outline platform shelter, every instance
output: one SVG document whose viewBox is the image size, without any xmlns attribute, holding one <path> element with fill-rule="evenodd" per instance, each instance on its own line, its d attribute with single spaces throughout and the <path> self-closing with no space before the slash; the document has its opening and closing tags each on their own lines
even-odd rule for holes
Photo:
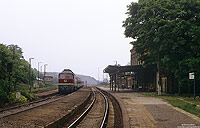
<svg viewBox="0 0 200 128">
<path fill-rule="evenodd" d="M 155 91 L 156 89 L 156 75 L 155 66 L 151 66 L 147 68 L 142 67 L 142 65 L 121 66 L 118 65 L 109 65 L 104 69 L 104 73 L 108 73 L 110 77 L 110 90 L 114 90 L 115 91 L 120 88 L 131 88 L 136 91 Z"/>
</svg>

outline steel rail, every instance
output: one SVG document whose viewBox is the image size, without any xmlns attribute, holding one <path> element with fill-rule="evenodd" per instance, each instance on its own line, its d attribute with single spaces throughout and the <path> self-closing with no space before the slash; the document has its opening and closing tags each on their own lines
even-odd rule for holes
<svg viewBox="0 0 200 128">
<path fill-rule="evenodd" d="M 0 118 L 5 117 L 7 116 L 16 114 L 30 109 L 40 106 L 41 105 L 37 105 L 34 107 L 29 108 L 26 106 L 31 106 L 37 103 L 43 102 L 49 100 L 53 99 L 55 96 L 63 96 L 61 95 L 57 92 L 56 93 L 52 93 L 48 95 L 44 96 L 46 98 L 41 98 L 41 99 L 30 102 L 25 103 L 10 107 L 6 108 L 4 108 L 0 109 Z M 8 111 L 18 109 L 22 107 L 26 107 L 26 109 L 16 112 L 12 112 L 12 114 L 3 114 L 6 116 L 2 116 L 3 113 L 7 113 L 5 112 Z M 74 92 L 73 92 L 69 94 L 68 94 L 65 96 L 59 98 L 55 98 L 55 100 L 53 100 L 47 103 L 43 103 L 45 104 L 49 104 L 48 103 L 54 102 L 61 99 L 66 97 L 67 96 L 69 96 L 76 92 L 75 90 Z M 43 97 L 42 95 L 41 97 Z"/>
<path fill-rule="evenodd" d="M 60 94 L 56 94 L 52 96 L 47 97 L 42 99 L 30 102 L 15 106 L 0 110 L 0 119 L 4 117 L 11 116 L 9 115 L 14 115 L 22 112 L 36 108 L 50 103 L 55 102 L 59 100 L 63 99 L 73 94 L 74 92 L 67 95 L 61 97 L 55 98 L 55 96 L 61 96 Z"/>
<path fill-rule="evenodd" d="M 93 90 L 94 98 L 92 102 L 88 108 L 75 120 L 72 124 L 71 123 L 69 127 L 68 125 L 68 128 L 72 128 L 78 125 L 78 124 L 87 114 L 91 109 L 93 106 L 96 100 L 96 95 L 94 91 Z"/>
<path fill-rule="evenodd" d="M 53 99 L 51 98 L 60 94 L 55 93 L 55 95 L 52 95 L 48 97 L 40 99 L 35 101 L 29 102 L 22 104 L 10 107 L 6 108 L 0 109 L 0 113 L 6 111 L 13 109 L 19 108 L 24 106 L 31 105 L 35 103 L 41 102 L 49 99 Z"/>
<path fill-rule="evenodd" d="M 105 107 L 105 111 L 103 119 L 101 123 L 100 128 L 102 128 L 106 126 L 106 120 L 108 117 L 109 106 L 108 101 L 105 95 L 98 89 L 97 89 L 101 94 L 104 98 L 106 106 Z"/>
</svg>

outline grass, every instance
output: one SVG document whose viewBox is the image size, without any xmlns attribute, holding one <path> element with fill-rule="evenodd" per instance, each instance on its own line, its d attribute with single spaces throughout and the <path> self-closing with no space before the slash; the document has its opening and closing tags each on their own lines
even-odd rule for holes
<svg viewBox="0 0 200 128">
<path fill-rule="evenodd" d="M 8 94 L 4 90 L 0 89 L 0 108 L 11 106 L 24 103 L 27 102 L 29 102 L 37 99 L 39 98 L 35 96 L 34 92 L 40 91 L 43 90 L 50 90 L 55 89 L 58 87 L 54 85 L 50 86 L 45 86 L 44 84 L 42 88 L 34 88 L 36 89 L 32 88 L 30 93 L 30 89 L 28 84 L 18 83 L 17 84 L 14 92 L 14 87 L 12 87 L 12 92 Z M 17 93 L 20 92 L 21 96 L 18 98 L 16 97 L 16 93 Z"/>
<path fill-rule="evenodd" d="M 31 101 L 37 99 L 37 98 L 34 93 L 39 91 L 46 90 L 52 90 L 57 88 L 57 86 L 52 86 L 54 85 L 50 86 L 44 86 L 40 88 L 31 88 L 31 93 L 30 90 L 29 85 L 21 83 L 17 86 L 15 94 L 17 92 L 21 92 L 21 95 L 25 96 L 26 99 L 27 97 L 27 101 Z"/>
<path fill-rule="evenodd" d="M 48 90 L 54 89 L 58 86 L 50 85 L 52 86 L 45 86 L 43 85 L 42 87 L 38 88 L 33 88 L 32 86 L 31 91 L 32 93 L 38 91 L 45 90 L 49 89 Z M 21 83 L 19 85 L 18 84 L 16 89 L 20 91 L 21 90 L 25 91 L 25 92 L 29 93 L 30 91 L 29 85 Z M 41 84 L 43 84 L 42 82 Z"/>
<path fill-rule="evenodd" d="M 45 87 L 40 88 L 36 88 L 34 89 L 33 87 L 32 92 L 35 92 L 43 90 L 49 90 L 56 89 L 58 87 L 56 86 L 47 86 Z"/>
<path fill-rule="evenodd" d="M 106 88 L 110 88 L 110 85 L 105 85 L 102 87 Z"/>
<path fill-rule="evenodd" d="M 200 117 L 200 110 L 196 108 L 196 105 L 200 105 L 200 100 L 199 98 L 193 99 L 191 96 L 191 98 L 183 96 L 173 95 L 166 95 L 168 94 L 159 96 L 157 94 L 149 93 L 148 94 L 144 94 L 146 95 L 154 97 L 164 99 L 162 100 L 166 101 L 173 106 L 176 107 L 180 108 L 199 117 Z"/>
</svg>

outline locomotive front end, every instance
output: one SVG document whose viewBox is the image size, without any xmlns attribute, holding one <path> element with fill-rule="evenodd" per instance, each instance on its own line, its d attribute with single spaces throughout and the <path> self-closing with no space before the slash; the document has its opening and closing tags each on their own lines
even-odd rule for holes
<svg viewBox="0 0 200 128">
<path fill-rule="evenodd" d="M 75 78 L 74 74 L 71 70 L 67 69 L 65 69 L 65 70 L 60 73 L 59 72 L 58 81 L 58 90 L 60 94 L 65 94 L 73 92 L 75 89 L 74 85 L 75 83 Z"/>
</svg>

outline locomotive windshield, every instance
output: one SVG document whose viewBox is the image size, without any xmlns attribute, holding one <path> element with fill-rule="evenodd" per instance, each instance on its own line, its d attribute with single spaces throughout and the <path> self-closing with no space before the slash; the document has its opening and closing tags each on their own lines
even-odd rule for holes
<svg viewBox="0 0 200 128">
<path fill-rule="evenodd" d="M 71 74 L 67 74 L 66 77 L 68 79 L 72 79 L 73 78 Z"/>
<path fill-rule="evenodd" d="M 65 78 L 65 74 L 60 74 L 60 79 L 64 79 Z"/>
<path fill-rule="evenodd" d="M 73 76 L 70 74 L 60 74 L 59 78 L 62 79 L 66 79 L 64 78 L 69 79 L 73 79 Z"/>
</svg>

